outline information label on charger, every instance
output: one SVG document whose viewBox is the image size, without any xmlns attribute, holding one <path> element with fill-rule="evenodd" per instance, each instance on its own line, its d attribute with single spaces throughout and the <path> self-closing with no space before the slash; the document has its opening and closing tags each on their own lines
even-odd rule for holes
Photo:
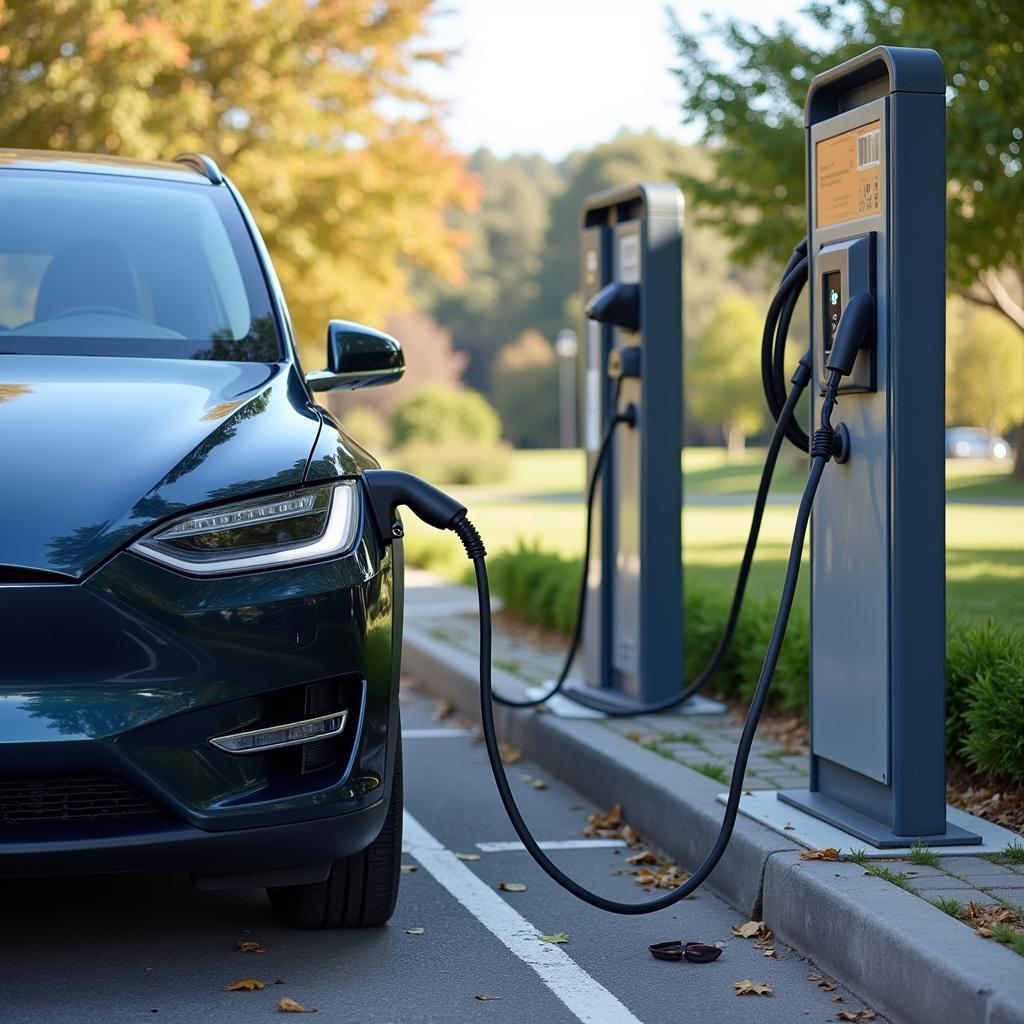
<svg viewBox="0 0 1024 1024">
<path fill-rule="evenodd" d="M 816 222 L 819 228 L 876 214 L 881 211 L 882 138 L 880 119 L 818 142 L 816 146 L 815 165 Z"/>
</svg>

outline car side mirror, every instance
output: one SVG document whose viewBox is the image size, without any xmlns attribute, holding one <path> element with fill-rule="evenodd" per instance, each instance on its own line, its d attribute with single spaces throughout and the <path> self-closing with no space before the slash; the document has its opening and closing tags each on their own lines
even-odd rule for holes
<svg viewBox="0 0 1024 1024">
<path fill-rule="evenodd" d="M 327 369 L 306 374 L 306 382 L 312 391 L 325 391 L 380 386 L 400 379 L 405 369 L 404 356 L 399 342 L 391 336 L 360 324 L 341 320 L 330 320 L 327 329 Z"/>
</svg>

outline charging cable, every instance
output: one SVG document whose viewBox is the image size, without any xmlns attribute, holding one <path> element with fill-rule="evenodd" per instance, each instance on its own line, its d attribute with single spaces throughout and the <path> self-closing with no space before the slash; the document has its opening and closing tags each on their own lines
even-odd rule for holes
<svg viewBox="0 0 1024 1024">
<path fill-rule="evenodd" d="M 366 470 L 362 475 L 369 511 L 384 541 L 403 535 L 396 508 L 404 504 L 430 525 L 455 532 L 473 564 L 479 604 L 481 722 L 485 747 L 501 801 L 520 840 L 535 862 L 566 891 L 597 909 L 624 915 L 647 914 L 671 907 L 695 891 L 718 865 L 731 839 L 739 809 L 743 781 L 756 729 L 765 705 L 786 632 L 796 592 L 803 549 L 813 501 L 826 465 L 839 447 L 838 434 L 831 421 L 841 380 L 850 373 L 857 353 L 870 336 L 874 320 L 874 303 L 869 295 L 852 297 L 841 319 L 833 347 L 824 367 L 828 371 L 818 428 L 810 442 L 811 465 L 797 514 L 781 597 L 762 669 L 743 725 L 732 772 L 724 816 L 718 836 L 703 861 L 686 881 L 664 895 L 637 903 L 620 902 L 590 891 L 563 872 L 546 854 L 533 837 L 517 805 L 504 768 L 495 727 L 491 673 L 492 622 L 485 545 L 462 504 L 411 474 L 384 470 Z"/>
</svg>

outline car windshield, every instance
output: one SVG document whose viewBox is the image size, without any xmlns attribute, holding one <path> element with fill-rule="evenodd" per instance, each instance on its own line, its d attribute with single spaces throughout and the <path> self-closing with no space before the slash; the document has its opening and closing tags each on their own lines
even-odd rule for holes
<svg viewBox="0 0 1024 1024">
<path fill-rule="evenodd" d="M 254 247 L 238 206 L 226 187 L 91 173 L 1 170 L 0 175 L 0 353 L 146 356 L 272 362 L 282 358 L 269 296 Z"/>
</svg>

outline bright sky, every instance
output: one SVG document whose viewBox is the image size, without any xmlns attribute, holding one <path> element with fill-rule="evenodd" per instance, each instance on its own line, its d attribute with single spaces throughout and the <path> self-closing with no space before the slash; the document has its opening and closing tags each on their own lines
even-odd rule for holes
<svg viewBox="0 0 1024 1024">
<path fill-rule="evenodd" d="M 432 44 L 462 51 L 447 70 L 423 70 L 418 79 L 434 95 L 450 101 L 449 131 L 458 149 L 467 152 L 484 145 L 498 154 L 538 152 L 556 160 L 574 149 L 609 140 L 623 127 L 638 131 L 651 128 L 668 137 L 691 142 L 695 133 L 679 124 L 679 88 L 670 70 L 677 58 L 669 33 L 665 0 L 448 0 L 450 12 L 435 19 Z M 676 0 L 671 4 L 684 25 L 697 29 L 704 23 L 700 13 L 711 6 L 717 15 L 733 15 L 768 27 L 804 5 L 788 0 L 702 0 L 690 4 Z"/>
</svg>

